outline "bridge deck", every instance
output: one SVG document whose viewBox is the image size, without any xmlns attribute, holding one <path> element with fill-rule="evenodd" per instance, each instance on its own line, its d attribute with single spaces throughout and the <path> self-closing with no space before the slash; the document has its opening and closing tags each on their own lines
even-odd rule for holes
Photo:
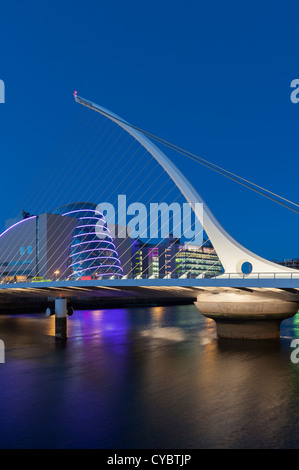
<svg viewBox="0 0 299 470">
<path fill-rule="evenodd" d="M 114 279 L 65 281 L 67 280 L 40 282 L 28 282 L 20 283 L 0 284 L 0 298 L 4 296 L 23 297 L 31 296 L 44 297 L 62 296 L 70 297 L 74 296 L 78 297 L 83 296 L 102 296 L 106 297 L 127 296 L 147 297 L 152 294 L 154 297 L 169 296 L 192 298 L 196 297 L 200 292 L 207 290 L 239 289 L 243 290 L 280 291 L 284 291 L 295 296 L 299 296 L 299 277 L 290 276 L 286 277 L 238 277 L 236 278 L 219 276 L 215 278 L 185 279 L 171 278 L 173 279 Z"/>
</svg>

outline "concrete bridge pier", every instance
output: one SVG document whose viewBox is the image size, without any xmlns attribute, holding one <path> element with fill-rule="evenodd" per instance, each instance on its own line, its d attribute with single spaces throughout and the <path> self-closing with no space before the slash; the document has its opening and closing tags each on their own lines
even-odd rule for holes
<svg viewBox="0 0 299 470">
<path fill-rule="evenodd" d="M 54 309 L 49 308 L 46 310 L 46 314 L 49 318 L 51 315 L 55 315 L 55 339 L 60 340 L 67 340 L 67 315 L 73 315 L 73 308 L 67 306 L 67 298 L 55 298 L 55 305 Z"/>
<path fill-rule="evenodd" d="M 282 321 L 295 315 L 299 309 L 299 303 L 298 299 L 290 297 L 282 293 L 272 292 L 240 290 L 236 289 L 225 291 L 215 291 L 205 292 L 199 295 L 195 304 L 201 314 L 215 321 L 218 338 L 253 339 L 271 339 L 280 337 L 280 325 Z"/>
</svg>

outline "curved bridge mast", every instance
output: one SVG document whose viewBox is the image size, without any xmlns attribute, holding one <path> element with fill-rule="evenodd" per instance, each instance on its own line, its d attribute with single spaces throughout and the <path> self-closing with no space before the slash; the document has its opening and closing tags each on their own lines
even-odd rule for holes
<svg viewBox="0 0 299 470">
<path fill-rule="evenodd" d="M 185 197 L 191 206 L 200 222 L 207 234 L 223 266 L 225 273 L 244 275 L 242 269 L 243 263 L 250 263 L 252 266 L 251 276 L 260 273 L 270 273 L 274 274 L 295 272 L 299 271 L 282 266 L 267 260 L 250 251 L 237 242 L 221 225 L 217 220 L 202 198 L 181 172 L 160 149 L 141 133 L 120 117 L 106 109 L 90 101 L 78 96 L 75 91 L 74 95 L 77 102 L 105 116 L 128 132 L 132 136 L 143 145 L 143 146 L 160 164 L 168 174 Z M 199 210 L 198 204 L 202 204 L 204 208 Z"/>
</svg>

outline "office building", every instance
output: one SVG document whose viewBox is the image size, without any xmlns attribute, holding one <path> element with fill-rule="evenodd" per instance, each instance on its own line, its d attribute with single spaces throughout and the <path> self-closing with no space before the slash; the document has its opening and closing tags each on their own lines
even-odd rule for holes
<svg viewBox="0 0 299 470">
<path fill-rule="evenodd" d="M 197 276 L 202 275 L 206 277 L 211 277 L 220 275 L 223 271 L 221 263 L 211 243 L 206 241 L 202 246 L 198 246 L 190 244 L 184 244 L 179 246 L 175 257 L 176 267 L 176 273 L 179 277 L 185 275 L 196 278 Z"/>
<path fill-rule="evenodd" d="M 154 244 L 143 242 L 139 240 L 133 240 L 132 245 L 132 273 L 133 277 L 143 276 L 148 277 L 163 277 L 172 275 L 175 271 L 176 266 L 175 261 L 175 255 L 179 244 L 179 240 L 175 238 L 170 237 L 160 243 Z"/>
<path fill-rule="evenodd" d="M 203 273 L 205 277 L 211 277 L 219 275 L 223 272 L 221 263 L 212 245 L 207 241 L 201 246 L 180 243 L 180 240 L 171 237 L 157 244 L 143 243 L 139 240 L 134 240 L 132 244 L 132 271 L 133 277 L 158 277 L 171 276 L 176 277 L 186 276 L 195 278 Z"/>
<path fill-rule="evenodd" d="M 299 271 L 299 259 L 293 258 L 295 259 L 286 259 L 282 261 L 278 261 L 277 263 L 284 266 L 294 269 L 298 269 Z"/>
</svg>

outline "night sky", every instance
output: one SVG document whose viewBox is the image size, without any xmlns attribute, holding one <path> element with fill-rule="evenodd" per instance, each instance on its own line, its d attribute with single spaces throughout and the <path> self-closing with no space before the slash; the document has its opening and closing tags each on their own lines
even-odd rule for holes
<svg viewBox="0 0 299 470">
<path fill-rule="evenodd" d="M 46 185 L 50 156 L 80 110 L 73 98 L 73 91 L 113 111 L 134 124 L 299 204 L 298 187 L 298 169 L 299 105 L 291 102 L 291 81 L 299 77 L 299 55 L 298 2 L 249 2 L 155 1 L 64 1 L 47 1 L 2 2 L 0 14 L 0 79 L 4 80 L 6 89 L 6 104 L 0 104 L 0 180 L 2 196 L 0 200 L 0 227 L 23 208 L 30 212 L 36 201 L 35 184 L 42 174 Z M 299 258 L 298 237 L 299 215 L 284 208 L 200 165 L 178 156 L 175 162 L 196 188 L 225 229 L 245 247 L 269 259 Z"/>
</svg>

